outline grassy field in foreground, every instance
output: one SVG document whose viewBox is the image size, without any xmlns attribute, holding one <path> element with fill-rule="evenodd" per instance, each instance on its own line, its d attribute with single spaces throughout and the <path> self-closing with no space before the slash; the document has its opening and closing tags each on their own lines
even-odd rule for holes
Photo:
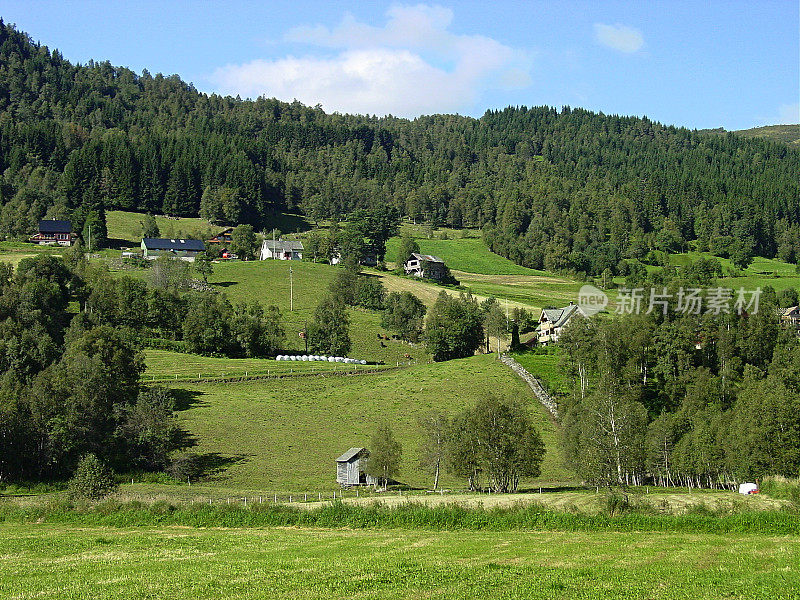
<svg viewBox="0 0 800 600">
<path fill-rule="evenodd" d="M 175 384 L 181 391 L 186 409 L 179 412 L 179 423 L 194 444 L 190 451 L 217 457 L 223 469 L 214 479 L 217 485 L 278 492 L 331 490 L 336 488 L 334 459 L 351 446 L 367 446 L 378 423 L 385 420 L 391 423 L 396 437 L 404 447 L 399 481 L 424 489 L 432 483 L 419 464 L 419 446 L 423 437 L 417 420 L 432 411 L 440 411 L 452 415 L 474 403 L 484 394 L 491 392 L 517 398 L 528 398 L 532 419 L 541 432 L 548 450 L 539 481 L 556 482 L 573 482 L 573 475 L 564 468 L 555 425 L 524 383 L 491 354 L 443 363 L 419 365 L 391 372 L 335 378 L 327 377 L 255 381 L 239 383 Z M 443 487 L 463 488 L 465 483 L 444 475 L 442 482 Z M 521 487 L 539 485 L 536 481 L 523 481 Z"/>
<path fill-rule="evenodd" d="M 800 539 L 794 536 L 624 532 L 495 532 L 376 530 L 363 531 L 277 528 L 255 529 L 198 529 L 178 527 L 113 528 L 2 524 L 0 528 L 1 548 L 0 597 L 21 599 L 148 598 L 172 599 L 271 598 L 548 598 L 625 599 L 795 598 L 800 581 Z"/>
</svg>

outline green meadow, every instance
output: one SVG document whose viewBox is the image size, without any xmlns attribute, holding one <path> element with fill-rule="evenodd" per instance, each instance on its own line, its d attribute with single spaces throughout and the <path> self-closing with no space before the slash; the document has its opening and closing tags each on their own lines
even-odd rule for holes
<svg viewBox="0 0 800 600">
<path fill-rule="evenodd" d="M 769 598 L 774 600 L 796 598 L 800 582 L 800 537 L 783 535 L 552 531 L 438 531 L 397 529 L 241 528 L 193 528 L 169 526 L 129 528 L 9 523 L 0 525 L 1 566 L 0 597 L 17 599 L 50 598 L 61 600 L 158 598 L 165 599 L 380 598 L 513 598 L 656 599 Z"/>
<path fill-rule="evenodd" d="M 106 217 L 108 237 L 111 242 L 131 246 L 139 246 L 142 238 L 142 224 L 145 214 L 118 210 L 106 212 Z M 169 217 L 162 215 L 155 215 L 155 219 L 162 237 L 168 238 L 183 237 L 197 237 L 204 238 L 207 233 L 219 231 L 222 227 L 213 225 L 209 221 L 200 218 L 176 217 Z"/>
<path fill-rule="evenodd" d="M 437 364 L 423 364 L 384 372 L 347 376 L 319 375 L 312 377 L 236 382 L 199 383 L 187 381 L 174 384 L 180 399 L 178 422 L 190 444 L 188 451 L 213 458 L 220 468 L 210 479 L 213 485 L 269 492 L 315 491 L 336 489 L 334 459 L 351 446 L 368 446 L 378 422 L 389 422 L 403 447 L 403 456 L 399 481 L 412 487 L 426 489 L 432 485 L 432 478 L 420 463 L 420 447 L 423 436 L 418 420 L 431 412 L 441 412 L 452 416 L 490 393 L 527 400 L 533 421 L 542 434 L 547 450 L 540 478 L 521 482 L 521 488 L 538 486 L 545 482 L 574 482 L 574 476 L 563 465 L 556 426 L 522 381 L 491 354 Z M 464 482 L 443 474 L 442 486 L 463 489 Z"/>
</svg>

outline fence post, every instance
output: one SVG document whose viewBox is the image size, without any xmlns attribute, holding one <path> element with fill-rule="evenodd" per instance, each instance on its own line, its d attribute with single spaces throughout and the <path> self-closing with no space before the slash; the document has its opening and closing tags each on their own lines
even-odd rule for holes
<svg viewBox="0 0 800 600">
<path fill-rule="evenodd" d="M 274 494 L 274 502 L 277 503 L 277 494 Z"/>
</svg>

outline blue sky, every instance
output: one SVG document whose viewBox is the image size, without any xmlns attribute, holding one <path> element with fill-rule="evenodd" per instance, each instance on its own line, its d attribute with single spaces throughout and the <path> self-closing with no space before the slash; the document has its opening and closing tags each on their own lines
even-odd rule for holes
<svg viewBox="0 0 800 600">
<path fill-rule="evenodd" d="M 797 0 L 593 2 L 549 1 L 446 2 L 425 4 L 296 1 L 188 2 L 151 1 L 57 2 L 0 0 L 0 16 L 51 48 L 58 48 L 71 61 L 105 60 L 140 71 L 176 73 L 202 91 L 253 97 L 261 95 L 322 105 L 325 110 L 414 117 L 421 114 L 452 113 L 480 116 L 487 109 L 521 104 L 583 107 L 608 114 L 645 115 L 660 122 L 696 128 L 719 127 L 739 129 L 768 124 L 799 122 L 800 52 L 800 19 Z"/>
</svg>

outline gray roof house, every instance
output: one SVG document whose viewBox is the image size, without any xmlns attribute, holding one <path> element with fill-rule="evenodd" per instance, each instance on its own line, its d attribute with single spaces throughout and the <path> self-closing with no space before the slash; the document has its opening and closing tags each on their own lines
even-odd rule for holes
<svg viewBox="0 0 800 600">
<path fill-rule="evenodd" d="M 571 303 L 567 306 L 562 308 L 550 309 L 543 309 L 537 329 L 537 341 L 541 344 L 555 343 L 558 339 L 562 330 L 574 316 L 579 315 L 585 318 L 588 316 L 577 304 Z"/>
<path fill-rule="evenodd" d="M 377 485 L 377 479 L 365 473 L 364 470 L 366 460 L 369 456 L 369 451 L 365 448 L 357 447 L 353 447 L 340 456 L 336 459 L 337 467 L 337 481 L 341 486 L 346 487 L 357 485 Z"/>
<path fill-rule="evenodd" d="M 141 243 L 144 258 L 152 260 L 163 254 L 168 254 L 185 261 L 193 262 L 198 253 L 205 251 L 205 245 L 201 240 L 181 239 L 144 238 Z"/>
<path fill-rule="evenodd" d="M 280 240 L 276 241 L 270 240 L 264 240 L 260 254 L 260 260 L 276 259 L 285 260 L 302 260 L 302 253 L 304 249 L 302 242 L 294 240 Z"/>
<path fill-rule="evenodd" d="M 413 275 L 417 277 L 439 280 L 443 279 L 446 275 L 447 270 L 444 261 L 440 258 L 435 256 L 416 253 L 412 253 L 404 265 L 404 270 L 406 275 Z"/>
</svg>

